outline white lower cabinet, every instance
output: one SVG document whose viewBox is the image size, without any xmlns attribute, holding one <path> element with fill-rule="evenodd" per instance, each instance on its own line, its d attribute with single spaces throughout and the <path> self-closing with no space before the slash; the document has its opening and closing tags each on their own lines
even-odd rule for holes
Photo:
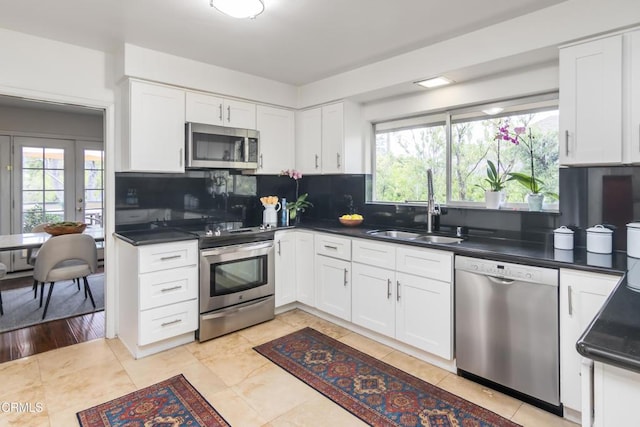
<svg viewBox="0 0 640 427">
<path fill-rule="evenodd" d="M 352 299 L 351 286 L 351 262 L 316 254 L 315 261 L 316 286 L 317 296 L 316 300 L 318 309 L 344 320 L 351 321 L 351 303 Z"/>
<path fill-rule="evenodd" d="M 576 351 L 576 343 L 601 308 L 619 280 L 621 276 L 564 269 L 560 269 L 560 354 L 561 392 L 561 401 L 565 407 L 577 412 L 581 412 L 583 398 L 581 388 L 581 380 L 589 380 L 581 377 L 581 364 L 582 356 Z"/>
<path fill-rule="evenodd" d="M 198 249 L 196 240 L 137 246 L 116 239 L 116 255 L 118 262 L 118 336 L 135 358 L 139 358 L 183 344 L 194 340 L 198 324 L 199 309 L 198 304 Z"/>
<path fill-rule="evenodd" d="M 396 326 L 396 339 L 448 360 L 453 360 L 453 287 L 451 283 L 443 282 L 427 278 L 398 272 L 396 276 L 397 283 Z"/>
<path fill-rule="evenodd" d="M 275 256 L 275 306 L 279 307 L 296 301 L 296 273 L 297 269 L 296 256 L 296 240 L 294 231 L 277 231 L 274 236 Z"/>
<path fill-rule="evenodd" d="M 595 361 L 594 368 L 594 418 L 593 427 L 613 427 L 638 425 L 638 417 L 636 405 L 640 402 L 640 374 Z"/>
<path fill-rule="evenodd" d="M 315 277 L 314 270 L 315 272 L 314 260 L 315 256 L 314 249 L 314 233 L 307 231 L 295 231 L 296 247 L 295 261 L 296 279 L 296 295 L 298 301 L 311 307 L 316 307 Z"/>
<path fill-rule="evenodd" d="M 452 253 L 370 241 L 355 238 L 352 243 L 353 262 L 352 269 L 353 294 L 352 299 L 353 310 L 352 322 L 448 360 L 453 360 L 453 322 Z"/>
</svg>

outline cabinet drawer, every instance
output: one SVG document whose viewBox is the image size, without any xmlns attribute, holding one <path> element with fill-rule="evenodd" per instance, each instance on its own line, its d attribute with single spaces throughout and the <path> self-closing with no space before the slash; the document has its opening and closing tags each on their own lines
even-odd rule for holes
<svg viewBox="0 0 640 427">
<path fill-rule="evenodd" d="M 198 259 L 197 241 L 193 240 L 192 241 L 147 245 L 139 247 L 139 273 L 145 273 L 183 267 L 193 265 L 197 265 Z"/>
<path fill-rule="evenodd" d="M 198 294 L 198 270 L 196 266 L 191 266 L 167 271 L 152 272 L 140 275 L 139 284 L 139 309 L 144 310 L 157 307 L 197 298 Z"/>
<path fill-rule="evenodd" d="M 415 249 L 403 247 L 396 248 L 396 269 L 400 272 L 422 276 L 437 280 L 448 282 L 452 282 L 452 264 L 453 254 L 449 252 L 425 249 Z"/>
<path fill-rule="evenodd" d="M 315 246 L 317 254 L 350 261 L 351 259 L 351 239 L 347 238 L 330 235 L 320 234 L 316 234 L 315 239 Z"/>
<path fill-rule="evenodd" d="M 394 245 L 377 242 L 373 242 L 368 240 L 354 239 L 352 243 L 352 261 L 382 268 L 392 269 L 396 269 L 396 248 Z"/>
<path fill-rule="evenodd" d="M 145 345 L 190 332 L 195 331 L 198 327 L 198 303 L 197 299 L 143 311 L 139 313 L 140 321 L 138 335 L 138 345 Z"/>
</svg>

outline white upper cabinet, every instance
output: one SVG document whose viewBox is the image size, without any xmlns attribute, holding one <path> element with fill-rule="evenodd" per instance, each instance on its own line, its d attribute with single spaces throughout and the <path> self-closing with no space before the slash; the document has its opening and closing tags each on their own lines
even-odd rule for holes
<svg viewBox="0 0 640 427">
<path fill-rule="evenodd" d="M 624 75 L 623 86 L 627 88 L 623 93 L 623 99 L 625 108 L 623 118 L 623 138 L 625 143 L 624 147 L 629 161 L 633 163 L 640 163 L 640 30 L 625 34 L 623 41 L 624 53 L 623 59 L 624 69 L 628 71 Z"/>
<path fill-rule="evenodd" d="M 182 90 L 175 88 L 133 80 L 128 80 L 122 86 L 122 120 L 120 129 L 122 133 L 121 150 L 117 157 L 119 162 L 118 171 L 157 172 L 184 172 L 184 149 L 185 95 Z"/>
<path fill-rule="evenodd" d="M 255 173 L 262 174 L 279 174 L 282 170 L 295 168 L 295 113 L 291 110 L 259 105 L 257 107 L 257 129 L 260 133 L 258 168 Z"/>
<path fill-rule="evenodd" d="M 256 129 L 256 104 L 242 101 L 234 100 L 206 94 L 191 92 L 187 92 L 186 97 L 186 109 L 185 116 L 187 122 L 191 122 L 222 126 L 250 129 Z"/>
<path fill-rule="evenodd" d="M 295 153 L 295 159 L 296 169 L 305 174 L 318 174 L 322 172 L 321 165 L 322 141 L 321 137 L 322 133 L 322 108 L 315 108 L 313 109 L 301 111 L 296 114 L 296 130 Z"/>
<path fill-rule="evenodd" d="M 296 168 L 304 173 L 313 174 L 364 173 L 363 123 L 359 106 L 352 102 L 344 101 L 300 112 L 297 116 L 296 153 Z"/>
<path fill-rule="evenodd" d="M 622 66 L 622 35 L 617 35 L 570 46 L 560 49 L 560 164 L 565 165 L 616 164 L 622 163 L 622 93 L 623 89 Z"/>
</svg>

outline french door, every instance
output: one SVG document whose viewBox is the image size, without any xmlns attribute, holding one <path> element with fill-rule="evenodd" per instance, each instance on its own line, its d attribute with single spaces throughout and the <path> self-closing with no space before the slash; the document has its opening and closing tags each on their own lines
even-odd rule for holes
<svg viewBox="0 0 640 427">
<path fill-rule="evenodd" d="M 11 233 L 16 234 L 30 232 L 34 226 L 41 223 L 61 221 L 82 221 L 92 225 L 102 225 L 104 189 L 104 154 L 101 142 L 79 141 L 78 140 L 15 136 L 13 140 L 13 157 L 12 190 L 13 196 Z M 24 252 L 15 252 L 13 259 L 13 271 L 29 268 Z"/>
</svg>

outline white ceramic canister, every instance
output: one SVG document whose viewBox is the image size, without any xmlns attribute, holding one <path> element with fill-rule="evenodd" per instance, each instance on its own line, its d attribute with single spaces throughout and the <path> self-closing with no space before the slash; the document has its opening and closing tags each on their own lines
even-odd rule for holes
<svg viewBox="0 0 640 427">
<path fill-rule="evenodd" d="M 601 225 L 595 225 L 595 226 L 587 229 L 587 251 L 594 253 L 608 254 L 612 253 L 612 249 L 613 231 Z"/>
<path fill-rule="evenodd" d="M 634 258 L 640 258 L 640 222 L 635 222 L 627 224 L 627 255 Z"/>
<path fill-rule="evenodd" d="M 554 248 L 564 250 L 573 250 L 574 246 L 574 231 L 570 229 L 565 226 L 562 226 L 554 230 Z"/>
</svg>

